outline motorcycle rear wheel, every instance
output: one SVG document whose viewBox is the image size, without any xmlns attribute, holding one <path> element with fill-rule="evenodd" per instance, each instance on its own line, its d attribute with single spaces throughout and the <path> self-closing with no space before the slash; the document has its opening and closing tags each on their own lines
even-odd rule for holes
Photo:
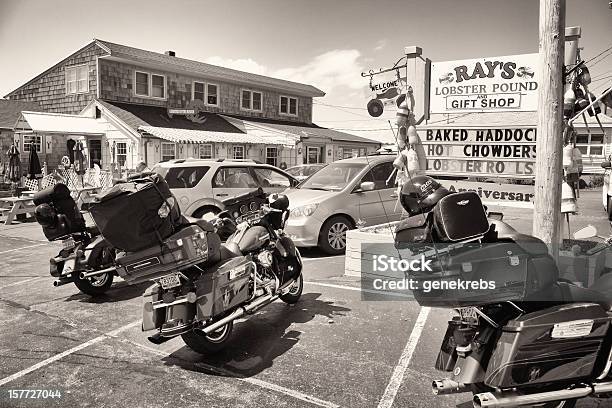
<svg viewBox="0 0 612 408">
<path fill-rule="evenodd" d="M 214 332 L 207 335 L 203 331 L 196 329 L 182 334 L 181 337 L 188 347 L 200 354 L 212 354 L 221 351 L 227 344 L 233 329 L 233 321 L 231 321 Z"/>
<path fill-rule="evenodd" d="M 101 275 L 100 275 L 89 278 L 81 279 L 77 277 L 74 281 L 74 283 L 80 291 L 91 296 L 96 296 L 103 295 L 111 286 L 113 282 L 114 276 L 112 273 L 106 273 Z"/>
</svg>

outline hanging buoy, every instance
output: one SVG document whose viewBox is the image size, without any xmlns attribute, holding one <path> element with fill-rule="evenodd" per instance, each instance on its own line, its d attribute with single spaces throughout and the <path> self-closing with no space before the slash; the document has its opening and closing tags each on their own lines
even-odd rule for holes
<svg viewBox="0 0 612 408">
<path fill-rule="evenodd" d="M 566 171 L 573 166 L 573 148 L 571 144 L 567 144 L 563 149 L 563 157 L 562 161 L 564 169 L 566 169 Z"/>
<path fill-rule="evenodd" d="M 564 94 L 564 114 L 566 117 L 570 117 L 576 101 L 576 96 L 573 89 L 572 89 L 571 85 L 570 85 Z"/>
<path fill-rule="evenodd" d="M 407 130 L 405 126 L 400 126 L 398 132 L 397 139 L 397 143 L 399 147 L 400 151 L 406 147 L 407 139 Z"/>
<path fill-rule="evenodd" d="M 403 170 L 406 166 L 406 155 L 405 157 L 401 150 L 399 153 L 398 151 L 398 155 L 396 158 L 393 162 L 393 166 L 397 169 L 399 170 Z"/>
<path fill-rule="evenodd" d="M 410 145 L 414 145 L 418 143 L 419 141 L 418 135 L 415 126 L 411 125 L 410 125 L 407 130 L 408 142 Z"/>
<path fill-rule="evenodd" d="M 563 182 L 562 186 L 561 197 L 561 213 L 573 213 L 577 212 L 577 205 L 576 200 L 573 189 L 567 182 Z"/>
<path fill-rule="evenodd" d="M 583 170 L 583 164 L 582 153 L 579 148 L 575 147 L 572 150 L 572 159 L 574 167 L 575 168 L 577 173 L 582 174 Z"/>
<path fill-rule="evenodd" d="M 396 124 L 400 127 L 404 126 L 408 123 L 410 115 L 410 111 L 407 104 L 405 100 L 399 105 L 399 106 L 397 110 L 396 117 Z"/>
<path fill-rule="evenodd" d="M 411 149 L 406 152 L 406 167 L 409 173 L 412 174 L 418 172 L 420 169 L 418 156 L 415 150 Z"/>
</svg>

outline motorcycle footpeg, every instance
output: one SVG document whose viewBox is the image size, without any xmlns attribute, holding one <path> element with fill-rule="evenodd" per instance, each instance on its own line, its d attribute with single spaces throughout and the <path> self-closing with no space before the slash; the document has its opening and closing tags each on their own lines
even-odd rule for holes
<svg viewBox="0 0 612 408">
<path fill-rule="evenodd" d="M 147 338 L 150 342 L 154 344 L 159 345 L 168 341 L 171 340 L 172 337 L 167 337 L 163 336 L 159 333 L 157 333 Z"/>
</svg>

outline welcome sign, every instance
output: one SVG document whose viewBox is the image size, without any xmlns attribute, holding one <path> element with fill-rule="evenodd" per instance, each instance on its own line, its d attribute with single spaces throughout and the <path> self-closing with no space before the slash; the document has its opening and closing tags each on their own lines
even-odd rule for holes
<svg viewBox="0 0 612 408">
<path fill-rule="evenodd" d="M 538 86 L 537 69 L 538 53 L 530 54 L 440 62 L 432 63 L 431 74 L 430 105 L 430 113 L 494 112 L 505 111 L 536 111 Z"/>
<path fill-rule="evenodd" d="M 519 127 L 515 128 L 454 128 L 422 129 L 418 131 L 424 149 L 427 165 L 427 174 L 436 175 L 524 178 L 533 178 L 536 153 L 536 143 L 537 129 L 529 127 Z"/>
</svg>

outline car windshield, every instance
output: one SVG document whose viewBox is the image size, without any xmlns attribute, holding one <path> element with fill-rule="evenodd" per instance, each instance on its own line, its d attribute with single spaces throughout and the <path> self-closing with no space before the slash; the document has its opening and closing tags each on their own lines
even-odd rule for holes
<svg viewBox="0 0 612 408">
<path fill-rule="evenodd" d="M 163 177 L 165 177 L 168 172 L 169 168 L 165 168 L 161 166 L 157 165 L 156 165 L 152 167 L 151 172 L 156 173 L 162 176 Z"/>
<path fill-rule="evenodd" d="M 331 191 L 338 191 L 344 189 L 360 172 L 366 165 L 365 163 L 331 163 L 317 172 L 297 187 L 301 189 L 307 189 Z"/>
</svg>

